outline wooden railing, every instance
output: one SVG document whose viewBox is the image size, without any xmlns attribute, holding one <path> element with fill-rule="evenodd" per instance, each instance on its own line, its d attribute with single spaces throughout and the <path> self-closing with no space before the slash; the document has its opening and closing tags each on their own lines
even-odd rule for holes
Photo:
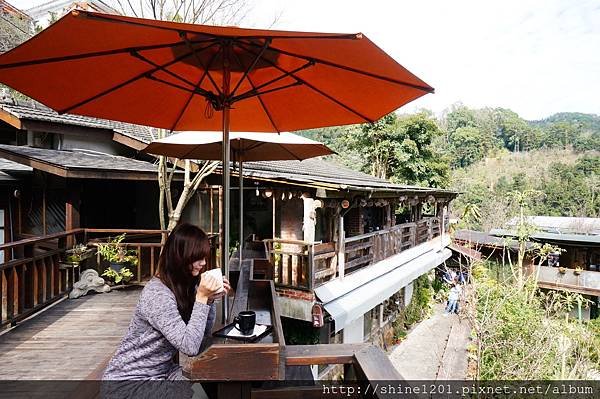
<svg viewBox="0 0 600 399">
<path fill-rule="evenodd" d="M 67 241 L 74 242 L 83 239 L 84 229 L 75 229 L 70 231 L 33 238 L 29 238 L 11 243 L 0 245 L 0 250 L 4 251 L 6 261 L 0 265 L 0 296 L 1 300 L 0 313 L 0 328 L 8 324 L 13 325 L 51 303 L 63 297 L 73 286 L 73 282 L 79 278 L 79 270 L 75 268 L 60 268 L 60 261 L 67 247 Z"/>
<path fill-rule="evenodd" d="M 65 262 L 66 252 L 77 243 L 83 243 L 94 249 L 99 242 L 107 242 L 110 238 L 126 232 L 126 241 L 122 243 L 127 249 L 136 249 L 138 261 L 132 271 L 134 276 L 130 282 L 139 283 L 147 279 L 155 274 L 162 245 L 161 240 L 168 232 L 160 230 L 121 229 L 86 229 L 82 228 L 64 232 L 39 237 L 27 238 L 0 246 L 0 250 L 4 252 L 5 262 L 0 264 L 0 328 L 9 325 L 13 325 L 44 307 L 65 296 L 73 287 L 73 283 L 78 281 L 81 270 L 92 268 L 100 274 L 108 267 L 108 263 L 97 255 L 83 261 L 76 266 Z M 211 251 L 210 265 L 215 265 L 217 256 L 217 235 L 210 235 Z"/>
<path fill-rule="evenodd" d="M 564 273 L 561 273 L 557 267 L 541 266 L 535 266 L 531 272 L 538 273 L 537 279 L 538 285 L 543 288 L 556 289 L 560 289 L 583 294 L 588 295 L 596 296 L 600 295 L 600 272 L 583 270 L 581 271 L 575 271 L 575 269 L 564 269 Z"/>
<path fill-rule="evenodd" d="M 279 287 L 290 287 L 303 290 L 312 290 L 319 281 L 335 274 L 336 269 L 335 264 L 335 252 L 333 243 L 307 243 L 299 240 L 267 239 L 265 243 L 267 256 L 274 269 L 273 274 L 275 284 Z"/>
<path fill-rule="evenodd" d="M 389 229 L 381 230 L 366 234 L 351 237 L 345 239 L 345 273 L 347 274 L 366 266 L 379 262 L 415 245 L 415 239 L 416 223 L 407 223 L 394 226 Z"/>
<path fill-rule="evenodd" d="M 126 232 L 126 239 L 121 243 L 127 250 L 135 250 L 137 255 L 137 264 L 133 270 L 134 276 L 131 282 L 139 283 L 153 276 L 156 272 L 158 265 L 158 261 L 162 248 L 162 239 L 166 239 L 167 231 L 163 230 L 115 229 L 85 229 L 84 241 L 90 246 L 95 246 L 99 243 L 107 242 L 110 238 Z M 211 246 L 211 257 L 207 261 L 210 268 L 216 265 L 218 238 L 218 234 L 210 234 L 209 239 Z M 107 261 L 102 260 L 98 253 L 94 262 L 90 266 L 99 270 L 104 270 L 108 265 Z"/>
<path fill-rule="evenodd" d="M 374 389 L 379 381 L 393 381 L 398 384 L 404 380 L 383 350 L 371 344 L 320 344 L 318 345 L 302 345 L 286 346 L 282 358 L 287 366 L 338 365 L 343 365 L 342 379 L 339 386 L 354 387 L 354 395 L 347 395 L 349 391 L 345 390 L 346 396 L 357 397 L 368 397 L 381 398 L 389 396 Z M 317 384 L 311 386 L 304 382 L 301 386 L 294 386 L 270 388 L 252 387 L 250 393 L 251 397 L 256 399 L 279 398 L 321 398 L 326 396 L 326 386 Z M 370 384 L 371 392 L 365 392 L 366 384 Z"/>
<path fill-rule="evenodd" d="M 338 251 L 337 242 L 323 243 L 307 243 L 299 240 L 269 239 L 265 242 L 267 256 L 274 269 L 274 279 L 276 286 L 305 290 L 311 290 L 339 275 L 338 264 Z M 375 263 L 430 240 L 441 234 L 441 227 L 440 218 L 428 218 L 415 223 L 407 223 L 394 226 L 390 228 L 344 239 L 344 274 L 348 274 Z"/>
</svg>

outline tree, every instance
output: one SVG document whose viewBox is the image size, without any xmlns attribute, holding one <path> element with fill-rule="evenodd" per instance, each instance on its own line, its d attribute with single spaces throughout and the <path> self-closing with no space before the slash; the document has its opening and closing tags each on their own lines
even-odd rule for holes
<svg viewBox="0 0 600 399">
<path fill-rule="evenodd" d="M 539 197 L 542 193 L 536 190 L 530 190 L 520 191 L 516 190 L 509 193 L 509 197 L 519 208 L 519 214 L 515 232 L 518 243 L 518 257 L 515 274 L 513 269 L 513 274 L 516 275 L 517 289 L 523 289 L 525 284 L 523 269 L 524 260 L 525 256 L 528 251 L 527 247 L 527 243 L 530 239 L 531 235 L 536 231 L 536 227 L 527 222 L 525 218 L 525 212 L 530 206 L 530 201 L 536 197 Z"/>
<path fill-rule="evenodd" d="M 343 145 L 346 149 L 346 153 L 358 154 L 361 161 L 360 169 L 377 177 L 388 179 L 398 183 L 422 185 L 437 187 L 447 187 L 449 180 L 449 161 L 432 144 L 434 139 L 442 134 L 431 114 L 421 112 L 417 114 L 399 117 L 394 113 L 387 115 L 376 122 L 347 128 L 341 138 Z"/>
<path fill-rule="evenodd" d="M 237 25 L 243 20 L 249 8 L 247 0 L 141 0 L 134 2 L 128 0 L 112 0 L 118 10 L 125 15 L 129 15 L 141 18 L 148 18 L 160 20 L 201 24 L 230 25 Z"/>
<path fill-rule="evenodd" d="M 474 163 L 484 158 L 486 154 L 484 148 L 481 144 L 483 140 L 481 131 L 475 127 L 470 126 L 468 127 L 459 127 L 450 137 L 450 142 L 452 157 L 452 162 L 455 167 L 465 167 Z"/>
<path fill-rule="evenodd" d="M 496 111 L 496 117 L 499 136 L 503 141 L 505 147 L 515 152 L 524 151 L 534 148 L 537 146 L 539 138 L 539 130 L 534 129 L 523 119 L 511 110 L 498 108 Z"/>
</svg>

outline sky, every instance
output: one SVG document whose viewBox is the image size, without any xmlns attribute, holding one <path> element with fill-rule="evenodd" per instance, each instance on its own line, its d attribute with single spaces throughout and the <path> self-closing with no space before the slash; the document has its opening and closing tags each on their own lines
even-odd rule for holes
<svg viewBox="0 0 600 399">
<path fill-rule="evenodd" d="M 248 0 L 250 9 L 241 26 L 248 27 L 308 31 L 363 33 L 405 67 L 436 89 L 434 94 L 429 94 L 401 108 L 400 112 L 409 113 L 426 107 L 438 114 L 459 101 L 469 107 L 507 107 L 529 120 L 541 119 L 557 112 L 579 112 L 600 114 L 600 0 L 452 0 L 304 0 L 300 1 L 270 0 Z M 49 0 L 8 0 L 17 7 L 26 9 Z"/>
</svg>

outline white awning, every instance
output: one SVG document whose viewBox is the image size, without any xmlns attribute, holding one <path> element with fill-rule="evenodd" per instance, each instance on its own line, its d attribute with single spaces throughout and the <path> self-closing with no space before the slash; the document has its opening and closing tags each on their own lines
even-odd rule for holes
<svg viewBox="0 0 600 399">
<path fill-rule="evenodd" d="M 346 325 L 359 317 L 388 298 L 420 276 L 441 264 L 451 256 L 452 252 L 446 248 L 440 249 L 440 243 L 438 240 L 437 247 L 430 242 L 403 252 L 371 266 L 347 276 L 342 280 L 337 279 L 315 289 L 316 296 L 323 302 L 323 306 L 335 321 L 335 332 L 343 329 Z"/>
</svg>

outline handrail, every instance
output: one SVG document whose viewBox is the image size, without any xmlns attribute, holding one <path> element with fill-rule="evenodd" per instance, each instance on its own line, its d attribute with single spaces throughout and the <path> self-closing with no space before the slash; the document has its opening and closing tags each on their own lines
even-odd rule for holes
<svg viewBox="0 0 600 399">
<path fill-rule="evenodd" d="M 345 238 L 345 243 L 349 243 L 360 240 L 368 238 L 373 236 L 380 235 L 392 232 L 396 230 L 409 227 L 413 227 L 418 224 L 414 222 L 408 222 L 410 223 L 405 223 L 392 226 L 390 228 L 378 230 L 360 235 Z"/>
<path fill-rule="evenodd" d="M 33 238 L 28 238 L 0 245 L 0 250 L 12 249 L 12 248 L 20 246 L 36 244 L 36 243 L 65 237 L 76 234 L 81 233 L 86 230 L 82 228 L 77 228 L 79 229 L 74 229 L 63 232 L 50 234 Z"/>
</svg>

